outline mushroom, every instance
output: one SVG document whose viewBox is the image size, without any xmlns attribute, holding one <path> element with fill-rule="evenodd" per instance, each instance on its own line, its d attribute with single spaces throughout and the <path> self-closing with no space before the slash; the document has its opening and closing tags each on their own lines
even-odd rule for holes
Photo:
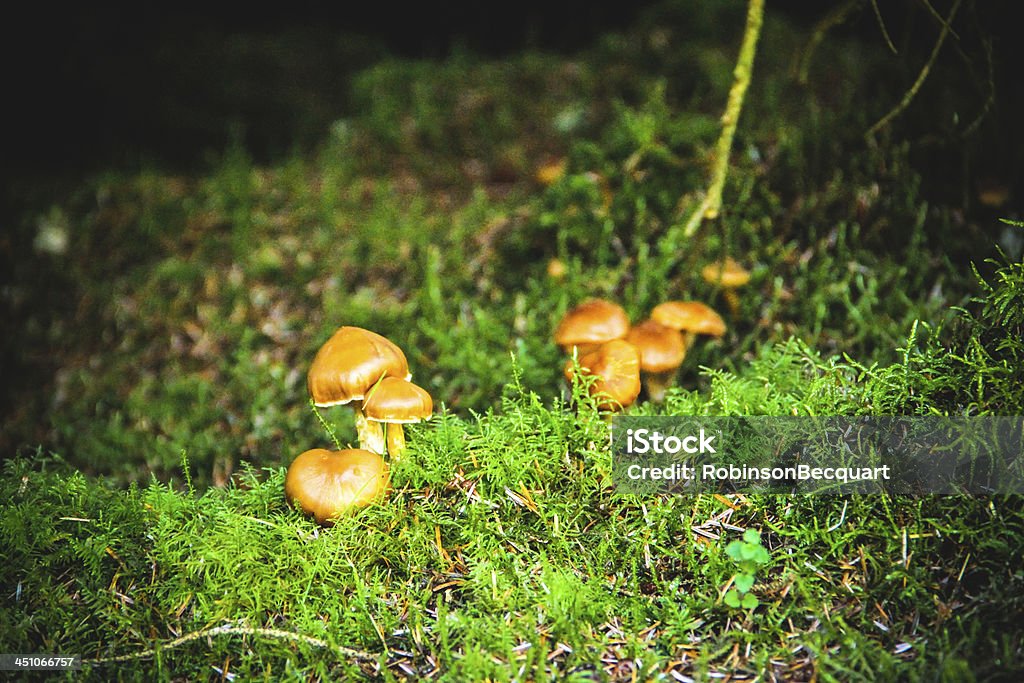
<svg viewBox="0 0 1024 683">
<path fill-rule="evenodd" d="M 542 185 L 546 187 L 552 185 L 565 175 L 567 164 L 567 159 L 563 157 L 559 158 L 552 157 L 544 161 L 535 171 L 535 179 Z"/>
<path fill-rule="evenodd" d="M 380 453 L 384 452 L 384 437 L 380 428 L 380 423 L 387 423 L 387 452 L 393 458 L 399 458 L 405 451 L 405 442 L 403 424 L 414 423 L 430 418 L 433 406 L 432 399 L 428 392 L 413 383 L 394 377 L 384 377 L 363 402 L 363 410 L 367 420 L 376 423 L 372 442 L 366 446 L 371 450 Z"/>
<path fill-rule="evenodd" d="M 750 273 L 731 257 L 727 257 L 722 261 L 715 262 L 704 267 L 701 272 L 703 279 L 710 284 L 721 286 L 727 303 L 733 316 L 738 313 L 739 300 L 735 290 L 749 283 Z"/>
<path fill-rule="evenodd" d="M 652 310 L 651 319 L 665 326 L 681 331 L 684 335 L 687 350 L 691 347 L 695 336 L 699 334 L 720 337 L 725 334 L 726 328 L 724 321 L 719 314 L 705 304 L 695 301 L 669 301 L 658 305 Z"/>
<path fill-rule="evenodd" d="M 666 390 L 673 382 L 676 371 L 682 363 L 686 354 L 686 343 L 681 332 L 663 325 L 653 320 L 646 320 L 632 328 L 625 340 L 634 345 L 641 354 L 641 369 L 650 401 L 659 402 L 663 401 Z"/>
<path fill-rule="evenodd" d="M 304 451 L 292 463 L 288 469 L 285 482 L 285 493 L 288 501 L 307 515 L 311 515 L 322 525 L 328 526 L 333 524 L 333 519 L 355 508 L 367 505 L 383 496 L 387 491 L 389 480 L 389 468 L 380 455 L 361 449 L 351 449 L 336 451 L 318 448 Z"/>
<path fill-rule="evenodd" d="M 362 328 L 343 326 L 318 350 L 307 376 L 307 385 L 315 406 L 325 407 L 352 403 L 360 445 L 364 446 L 370 437 L 369 428 L 361 408 L 362 402 L 371 389 L 384 377 L 398 377 L 408 380 L 411 376 L 406 358 L 401 349 L 383 336 Z"/>
<path fill-rule="evenodd" d="M 547 264 L 546 270 L 547 274 L 552 280 L 559 281 L 565 278 L 567 268 L 564 262 L 557 258 L 551 258 Z"/>
<path fill-rule="evenodd" d="M 606 342 L 625 337 L 630 327 L 629 318 L 622 307 L 612 302 L 601 299 L 591 299 L 575 307 L 564 315 L 554 334 L 554 340 L 570 355 L 574 346 L 580 355 L 588 354 Z"/>
<path fill-rule="evenodd" d="M 598 409 L 612 411 L 627 407 L 635 401 L 641 390 L 640 373 L 640 353 L 634 345 L 621 339 L 607 342 L 594 351 L 580 358 L 578 363 L 580 368 L 596 378 L 589 388 L 590 394 L 599 400 Z M 571 359 L 565 366 L 564 374 L 567 380 L 571 382 L 574 375 L 574 367 Z"/>
</svg>

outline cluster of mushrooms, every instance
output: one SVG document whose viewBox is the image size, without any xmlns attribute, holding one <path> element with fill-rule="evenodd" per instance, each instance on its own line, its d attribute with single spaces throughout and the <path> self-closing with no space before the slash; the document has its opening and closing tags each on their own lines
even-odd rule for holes
<svg viewBox="0 0 1024 683">
<path fill-rule="evenodd" d="M 554 339 L 570 356 L 575 350 L 577 363 L 570 359 L 564 367 L 564 376 L 571 382 L 577 367 L 594 378 L 588 389 L 601 410 L 619 410 L 632 404 L 641 393 L 641 378 L 651 401 L 660 402 L 674 381 L 678 370 L 697 335 L 724 336 L 726 324 L 716 311 L 700 301 L 667 301 L 656 306 L 647 320 L 633 326 L 623 308 L 616 303 L 602 299 L 590 299 L 567 312 L 556 329 Z M 731 258 L 705 267 L 702 272 L 703 279 L 723 287 L 729 307 L 735 313 L 737 306 L 735 291 L 749 280 L 749 273 Z"/>
<path fill-rule="evenodd" d="M 307 384 L 314 407 L 350 405 L 354 412 L 360 448 L 335 451 L 319 448 L 305 451 L 293 461 L 286 474 L 285 489 L 287 499 L 296 507 L 325 525 L 345 512 L 381 499 L 388 490 L 389 468 L 384 456 L 399 459 L 406 450 L 403 425 L 429 419 L 433 410 L 432 398 L 424 389 L 412 383 L 406 356 L 398 346 L 379 334 L 357 327 L 343 326 L 318 350 L 307 376 Z"/>
<path fill-rule="evenodd" d="M 291 463 L 286 476 L 285 491 L 289 503 L 327 526 L 342 514 L 385 497 L 389 484 L 389 467 L 385 455 L 394 461 L 406 451 L 403 425 L 429 419 L 433 411 L 433 400 L 425 390 L 412 383 L 406 356 L 398 346 L 380 334 L 358 327 L 343 326 L 318 350 L 307 376 L 307 386 L 315 408 L 349 405 L 353 408 L 359 447 L 334 451 L 318 447 L 304 452 Z M 570 354 L 577 354 L 577 364 L 569 359 L 564 374 L 570 382 L 577 367 L 595 378 L 588 388 L 602 410 L 617 410 L 631 405 L 640 395 L 642 375 L 651 400 L 660 402 L 697 335 L 723 336 L 727 327 L 719 314 L 698 301 L 668 301 L 655 307 L 649 319 L 633 327 L 621 305 L 595 298 L 567 312 L 555 332 L 555 341 Z M 723 288 L 731 311 L 736 312 L 735 288 L 745 285 L 750 275 L 731 259 L 704 268 L 703 278 Z"/>
</svg>

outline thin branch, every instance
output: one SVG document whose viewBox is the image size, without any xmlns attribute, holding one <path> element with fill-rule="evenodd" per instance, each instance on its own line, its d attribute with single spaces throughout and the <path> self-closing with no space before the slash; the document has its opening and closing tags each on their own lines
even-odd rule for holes
<svg viewBox="0 0 1024 683">
<path fill-rule="evenodd" d="M 898 52 L 888 32 L 876 0 L 871 0 L 871 4 L 881 31 L 886 43 L 894 55 L 898 55 Z"/>
<path fill-rule="evenodd" d="M 322 426 L 329 435 L 335 446 L 339 450 L 343 449 L 337 437 L 335 432 L 321 414 L 312 398 L 311 397 L 309 403 L 314 414 Z"/>
<path fill-rule="evenodd" d="M 704 219 L 713 219 L 717 217 L 720 209 L 722 192 L 727 175 L 732 144 L 746 91 L 750 83 L 757 42 L 763 20 L 764 0 L 749 0 L 746 25 L 726 109 L 722 117 L 722 129 L 716 148 L 716 154 L 711 184 L 700 206 L 691 215 L 683 231 L 683 238 L 691 238 Z"/>
<path fill-rule="evenodd" d="M 922 86 L 936 60 L 941 48 L 950 32 L 951 24 L 961 4 L 961 0 L 956 0 L 948 17 L 943 24 L 943 28 L 928 60 L 923 67 L 916 80 L 897 105 L 878 121 L 864 134 L 870 140 L 879 130 L 887 125 L 907 108 Z"/>
<path fill-rule="evenodd" d="M 133 661 L 152 657 L 158 652 L 170 650 L 200 639 L 221 635 L 252 635 L 294 641 L 320 648 L 331 648 L 326 641 L 306 635 L 278 629 L 256 628 L 228 625 L 223 625 L 190 633 L 158 646 L 128 654 L 87 659 L 81 661 L 85 664 L 103 664 Z M 333 649 L 345 657 L 364 660 L 376 660 L 376 655 L 342 646 L 334 646 Z"/>
<path fill-rule="evenodd" d="M 986 55 L 988 70 L 987 78 L 988 90 L 986 100 L 979 113 L 971 123 L 965 127 L 961 134 L 961 137 L 970 137 L 988 114 L 995 102 L 996 91 L 992 45 L 991 40 L 984 40 L 983 43 Z"/>
<path fill-rule="evenodd" d="M 823 41 L 827 33 L 833 28 L 845 22 L 848 17 L 861 6 L 863 0 L 849 0 L 831 11 L 816 24 L 799 60 L 796 79 L 800 85 L 806 85 L 808 81 L 808 73 L 812 57 L 817 48 Z"/>
<path fill-rule="evenodd" d="M 934 18 L 938 21 L 940 25 L 949 29 L 951 35 L 959 42 L 960 38 L 956 31 L 950 26 L 950 22 L 943 18 L 928 0 L 919 0 L 925 7 L 932 16 Z"/>
</svg>

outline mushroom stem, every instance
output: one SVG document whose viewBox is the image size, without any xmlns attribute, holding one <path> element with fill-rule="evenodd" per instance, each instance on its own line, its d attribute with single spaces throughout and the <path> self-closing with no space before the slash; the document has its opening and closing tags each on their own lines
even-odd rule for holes
<svg viewBox="0 0 1024 683">
<path fill-rule="evenodd" d="M 724 288 L 723 295 L 732 316 L 735 318 L 739 311 L 739 298 L 735 288 Z"/>
<path fill-rule="evenodd" d="M 380 424 L 371 421 L 367 419 L 363 411 L 360 403 L 358 406 L 354 406 L 355 418 L 357 432 L 360 448 L 382 455 L 384 452 L 384 438 Z"/>
<path fill-rule="evenodd" d="M 406 443 L 402 424 L 396 423 L 388 423 L 386 431 L 387 449 L 388 453 L 393 460 L 396 460 L 402 456 L 406 449 Z"/>
<path fill-rule="evenodd" d="M 380 455 L 384 455 L 385 451 L 385 443 L 383 429 L 382 425 L 379 423 L 368 421 L 368 425 L 366 450 L 369 450 Z"/>
<path fill-rule="evenodd" d="M 658 403 L 663 402 L 667 389 L 674 384 L 675 374 L 674 368 L 672 371 L 659 373 L 647 373 L 645 377 L 645 387 L 650 401 Z"/>
</svg>

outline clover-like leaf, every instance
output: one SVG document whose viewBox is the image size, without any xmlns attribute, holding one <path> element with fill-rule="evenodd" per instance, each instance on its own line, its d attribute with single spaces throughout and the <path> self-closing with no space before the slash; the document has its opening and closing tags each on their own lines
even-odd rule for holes
<svg viewBox="0 0 1024 683">
<path fill-rule="evenodd" d="M 742 560 L 742 552 L 743 544 L 739 541 L 731 541 L 726 548 L 726 553 L 734 560 L 738 562 Z"/>
<path fill-rule="evenodd" d="M 753 544 L 760 544 L 760 532 L 754 529 L 746 529 L 743 534 L 743 540 L 748 543 Z"/>
<path fill-rule="evenodd" d="M 734 581 L 734 585 L 737 590 L 742 593 L 748 593 L 754 584 L 755 578 L 752 574 L 740 573 L 735 576 Z"/>
<path fill-rule="evenodd" d="M 741 600 L 739 594 L 736 589 L 730 589 L 724 597 L 724 602 L 729 606 L 734 608 L 738 608 L 741 604 Z"/>
<path fill-rule="evenodd" d="M 756 608 L 759 604 L 759 600 L 752 593 L 746 593 L 741 602 L 742 607 L 745 609 L 752 609 Z"/>
<path fill-rule="evenodd" d="M 740 549 L 740 559 L 745 561 L 754 560 L 758 555 L 758 551 L 764 549 L 760 546 L 747 543 L 742 543 Z"/>
</svg>

